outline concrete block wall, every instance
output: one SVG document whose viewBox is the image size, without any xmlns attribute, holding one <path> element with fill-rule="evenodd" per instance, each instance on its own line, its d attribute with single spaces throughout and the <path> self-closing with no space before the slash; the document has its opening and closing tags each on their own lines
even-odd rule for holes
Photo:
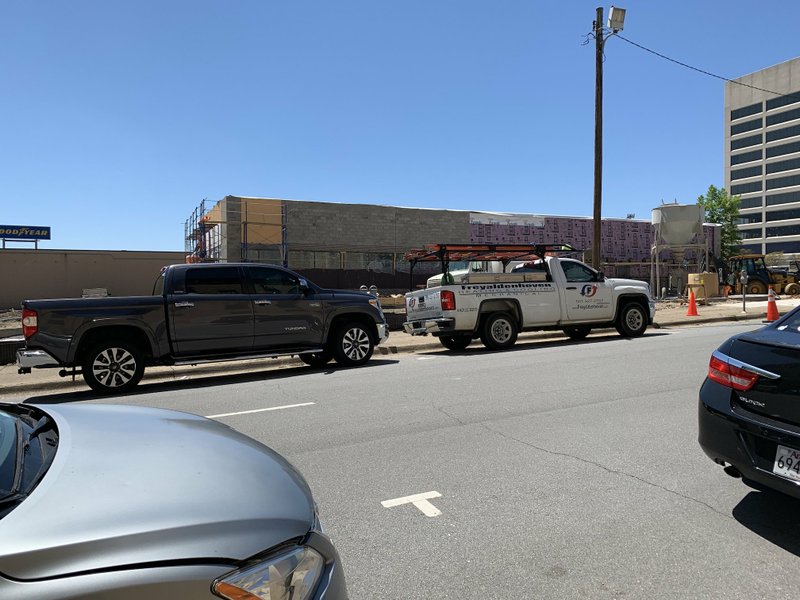
<svg viewBox="0 0 800 600">
<path fill-rule="evenodd" d="M 290 250 L 317 250 L 383 252 L 403 252 L 409 248 L 438 242 L 457 243 L 470 243 L 469 212 L 419 209 L 369 205 L 287 201 L 287 242 Z"/>
</svg>

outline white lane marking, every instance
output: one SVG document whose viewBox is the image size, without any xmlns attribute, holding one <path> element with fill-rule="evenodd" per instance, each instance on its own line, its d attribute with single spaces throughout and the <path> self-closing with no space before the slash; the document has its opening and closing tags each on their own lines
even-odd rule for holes
<svg viewBox="0 0 800 600">
<path fill-rule="evenodd" d="M 421 361 L 424 360 L 433 360 L 437 358 L 438 357 L 418 357 L 417 359 Z"/>
<path fill-rule="evenodd" d="M 443 514 L 427 500 L 440 497 L 442 496 L 437 490 L 409 496 L 382 501 L 381 504 L 386 508 L 394 507 L 405 504 L 411 503 L 428 517 L 435 517 Z"/>
<path fill-rule="evenodd" d="M 236 412 L 211 415 L 207 415 L 206 418 L 212 419 L 216 418 L 240 415 L 272 411 L 305 406 L 314 405 L 314 402 L 307 402 L 298 404 L 288 405 L 258 409 Z"/>
</svg>

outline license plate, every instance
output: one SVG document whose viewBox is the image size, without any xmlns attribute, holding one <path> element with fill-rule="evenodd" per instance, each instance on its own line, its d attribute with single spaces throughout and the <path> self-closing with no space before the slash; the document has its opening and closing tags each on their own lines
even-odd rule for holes
<svg viewBox="0 0 800 600">
<path fill-rule="evenodd" d="M 800 481 L 800 450 L 778 445 L 777 448 L 775 460 L 773 467 L 773 473 L 783 476 L 796 481 Z"/>
</svg>

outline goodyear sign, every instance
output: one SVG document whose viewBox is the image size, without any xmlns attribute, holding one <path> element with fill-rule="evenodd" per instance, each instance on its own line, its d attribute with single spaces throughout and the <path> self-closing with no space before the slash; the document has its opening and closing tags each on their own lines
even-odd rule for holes
<svg viewBox="0 0 800 600">
<path fill-rule="evenodd" d="M 51 237 L 51 227 L 33 226 L 20 226 L 0 225 L 0 239 L 37 240 L 49 240 Z"/>
</svg>

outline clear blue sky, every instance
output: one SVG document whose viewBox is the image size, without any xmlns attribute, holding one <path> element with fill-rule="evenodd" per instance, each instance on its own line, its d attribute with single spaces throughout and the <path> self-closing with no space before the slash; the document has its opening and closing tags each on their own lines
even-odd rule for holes
<svg viewBox="0 0 800 600">
<path fill-rule="evenodd" d="M 215 201 L 229 195 L 548 214 L 591 215 L 593 194 L 594 46 L 582 44 L 594 18 L 598 1 L 574 0 L 544 3 L 527 0 L 314 0 L 204 1 L 6 0 L 0 9 L 0 225 L 51 225 L 54 237 L 41 248 L 150 250 L 183 250 L 184 222 L 203 198 Z M 692 202 L 712 184 L 723 185 L 723 82 L 659 59 L 616 38 L 606 45 L 603 216 L 647 218 L 660 201 Z M 723 76 L 734 78 L 799 56 L 800 1 L 619 0 L 627 12 L 624 37 L 676 59 Z"/>
</svg>

